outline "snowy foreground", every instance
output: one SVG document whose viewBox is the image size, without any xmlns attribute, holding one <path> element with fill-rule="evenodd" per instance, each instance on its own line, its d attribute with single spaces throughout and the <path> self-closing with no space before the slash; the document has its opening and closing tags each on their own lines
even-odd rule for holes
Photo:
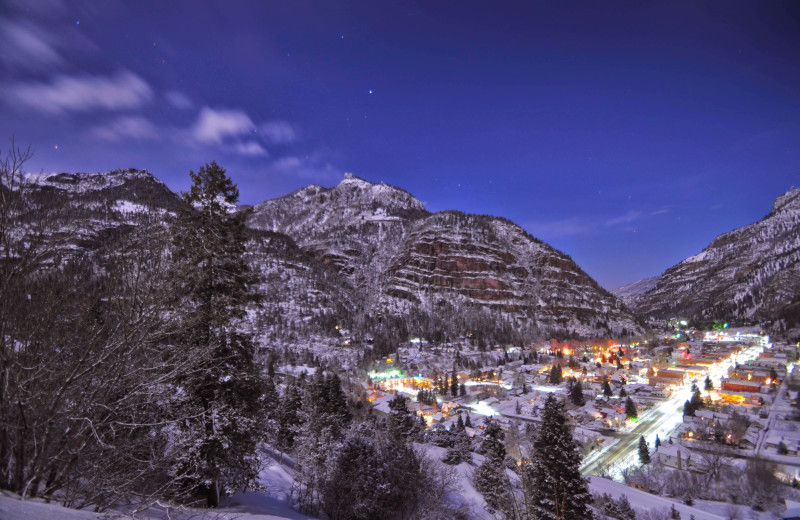
<svg viewBox="0 0 800 520">
<path fill-rule="evenodd" d="M 274 464 L 261 471 L 260 482 L 267 488 L 264 492 L 252 491 L 235 495 L 228 500 L 222 508 L 215 510 L 180 508 L 154 507 L 134 515 L 117 512 L 96 513 L 65 508 L 55 504 L 47 504 L 39 500 L 29 500 L 21 501 L 18 496 L 0 491 L 0 520 L 106 520 L 114 518 L 135 518 L 143 520 L 268 520 L 314 520 L 293 510 L 288 505 L 288 495 L 291 488 L 292 478 L 288 471 L 280 465 Z"/>
<path fill-rule="evenodd" d="M 267 491 L 251 491 L 234 495 L 218 510 L 154 507 L 134 515 L 117 512 L 96 513 L 65 508 L 55 504 L 47 504 L 39 500 L 20 500 L 18 496 L 0 491 L 0 520 L 107 520 L 115 518 L 136 518 L 144 520 L 181 520 L 198 519 L 223 520 L 315 520 L 290 509 L 288 498 L 292 483 L 291 470 L 278 464 L 274 464 L 261 471 L 260 479 Z M 673 505 L 683 519 L 708 520 L 725 520 L 730 518 L 732 505 L 726 503 L 697 500 L 693 506 L 688 506 L 679 501 L 653 495 L 607 479 L 591 476 L 589 480 L 590 493 L 597 495 L 607 494 L 614 498 L 625 495 L 638 514 L 653 511 L 669 511 Z M 487 520 L 495 518 L 486 512 L 484 499 L 472 486 L 472 473 L 482 460 L 482 456 L 476 455 L 473 464 L 461 463 L 454 468 L 459 480 L 460 491 L 449 499 L 469 506 L 475 520 Z M 739 506 L 739 519 L 756 520 L 773 520 L 778 517 L 771 513 L 757 513 L 743 506 Z M 427 446 L 429 455 L 443 455 L 445 450 Z"/>
</svg>

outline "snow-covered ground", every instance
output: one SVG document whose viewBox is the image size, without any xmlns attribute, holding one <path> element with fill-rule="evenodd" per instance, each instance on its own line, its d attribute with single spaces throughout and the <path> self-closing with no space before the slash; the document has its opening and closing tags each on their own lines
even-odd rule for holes
<svg viewBox="0 0 800 520">
<path fill-rule="evenodd" d="M 615 498 L 625 495 L 634 509 L 638 511 L 664 510 L 669 511 L 672 506 L 680 513 L 682 519 L 696 518 L 694 520 L 727 520 L 733 508 L 737 508 L 741 519 L 771 520 L 777 517 L 770 512 L 758 513 L 744 506 L 736 506 L 727 503 L 702 500 L 696 500 L 693 506 L 688 506 L 679 501 L 668 498 L 657 496 L 605 478 L 589 476 L 589 491 L 596 495 L 607 494 Z"/>
<path fill-rule="evenodd" d="M 53 503 L 47 504 L 37 499 L 23 501 L 16 495 L 0 491 L 0 520 L 106 520 L 113 518 L 134 518 L 144 520 L 182 520 L 197 519 L 220 520 L 315 520 L 292 510 L 289 499 L 292 482 L 291 471 L 284 466 L 275 463 L 263 469 L 260 474 L 260 483 L 267 489 L 263 491 L 249 491 L 236 494 L 224 501 L 221 508 L 214 510 L 188 508 L 165 505 L 157 505 L 139 513 L 129 514 L 124 511 L 112 511 L 101 513 L 69 509 Z"/>
</svg>

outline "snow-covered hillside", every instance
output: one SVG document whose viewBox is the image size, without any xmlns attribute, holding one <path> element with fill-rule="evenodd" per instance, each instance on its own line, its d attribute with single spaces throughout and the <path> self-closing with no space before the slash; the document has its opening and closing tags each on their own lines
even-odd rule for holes
<svg viewBox="0 0 800 520">
<path fill-rule="evenodd" d="M 653 288 L 657 283 L 660 277 L 656 276 L 647 278 L 613 289 L 611 292 L 625 303 L 630 306 L 634 305 L 638 298 L 645 293 Z"/>
<path fill-rule="evenodd" d="M 513 323 L 551 332 L 563 332 L 589 336 L 641 332 L 641 326 L 616 298 L 601 288 L 567 256 L 531 236 L 515 224 L 505 219 L 450 211 L 430 215 L 419 201 L 402 189 L 368 182 L 347 174 L 338 185 L 328 189 L 313 185 L 256 206 L 249 226 L 288 234 L 304 249 L 323 261 L 336 267 L 359 294 L 362 311 L 374 313 L 404 314 L 413 309 L 424 312 L 448 309 L 455 315 L 480 309 L 494 316 L 496 321 Z"/>
<path fill-rule="evenodd" d="M 723 234 L 714 239 L 704 250 L 672 267 L 659 276 L 654 286 L 631 302 L 632 308 L 640 314 L 661 317 L 676 315 L 706 319 L 718 318 L 743 322 L 776 321 L 776 327 L 787 329 L 800 326 L 800 230 L 800 189 L 792 189 L 775 200 L 771 212 L 758 222 Z"/>
</svg>

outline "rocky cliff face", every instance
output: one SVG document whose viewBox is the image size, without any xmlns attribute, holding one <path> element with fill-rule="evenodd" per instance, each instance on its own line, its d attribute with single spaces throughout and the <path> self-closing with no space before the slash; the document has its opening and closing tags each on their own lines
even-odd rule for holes
<svg viewBox="0 0 800 520">
<path fill-rule="evenodd" d="M 531 236 L 518 226 L 504 219 L 456 212 L 443 212 L 417 221 L 411 227 L 385 275 L 385 301 L 399 308 L 398 299 L 418 304 L 425 303 L 430 299 L 469 306 L 480 306 L 509 317 L 519 323 L 526 323 L 545 330 L 568 330 L 582 335 L 615 334 L 638 331 L 639 327 L 621 302 L 601 288 L 567 256 Z"/>
<path fill-rule="evenodd" d="M 313 185 L 255 206 L 248 223 L 253 232 L 247 251 L 253 266 L 264 275 L 265 304 L 249 314 L 249 320 L 265 339 L 299 341 L 312 335 L 336 335 L 335 325 L 355 326 L 357 322 L 375 325 L 387 319 L 405 321 L 410 329 L 426 322 L 427 329 L 449 328 L 454 335 L 469 329 L 500 327 L 509 330 L 529 330 L 544 334 L 613 335 L 641 332 L 640 325 L 621 302 L 597 285 L 569 257 L 538 240 L 505 219 L 455 212 L 429 213 L 421 202 L 402 189 L 368 182 L 350 175 L 332 189 Z M 69 239 L 62 242 L 65 250 L 84 251 L 113 247 L 111 239 L 144 222 L 169 222 L 182 201 L 146 170 L 120 170 L 106 174 L 57 174 L 39 178 L 35 196 L 39 204 L 68 209 L 57 216 Z"/>
<path fill-rule="evenodd" d="M 99 174 L 63 173 L 37 177 L 31 187 L 30 215 L 23 218 L 44 225 L 45 239 L 52 240 L 64 255 L 85 255 L 89 258 L 112 251 L 133 228 L 155 222 L 168 225 L 182 203 L 179 197 L 147 171 L 128 169 Z M 250 264 L 263 275 L 263 282 L 258 290 L 265 296 L 262 305 L 248 313 L 248 322 L 264 341 L 279 340 L 294 342 L 311 335 L 338 335 L 334 329 L 338 318 L 353 311 L 351 287 L 335 269 L 320 262 L 304 251 L 289 237 L 281 233 L 254 230 L 247 245 Z M 49 208 L 46 215 L 42 209 Z"/>
<path fill-rule="evenodd" d="M 655 286 L 631 302 L 633 309 L 639 314 L 660 317 L 678 315 L 702 319 L 722 319 L 743 322 L 776 322 L 778 326 L 790 328 L 797 325 L 800 320 L 800 189 L 793 189 L 774 200 L 771 212 L 759 222 L 719 235 L 700 253 L 683 261 L 667 270 L 659 277 Z"/>
<path fill-rule="evenodd" d="M 303 248 L 325 262 L 336 266 L 363 298 L 362 309 L 369 313 L 405 314 L 413 310 L 434 313 L 446 307 L 452 312 L 478 308 L 495 314 L 496 318 L 545 330 L 590 335 L 601 335 L 639 332 L 641 327 L 620 301 L 601 288 L 568 257 L 532 237 L 516 225 L 504 219 L 453 212 L 430 214 L 418 200 L 403 190 L 348 176 L 334 188 L 311 186 L 256 206 L 250 223 L 253 227 L 287 233 Z"/>
</svg>

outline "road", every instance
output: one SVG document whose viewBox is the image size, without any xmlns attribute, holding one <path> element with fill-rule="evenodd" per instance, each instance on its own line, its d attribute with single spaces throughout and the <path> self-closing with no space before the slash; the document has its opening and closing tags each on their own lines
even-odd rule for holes
<svg viewBox="0 0 800 520">
<path fill-rule="evenodd" d="M 584 475 L 597 474 L 607 470 L 613 476 L 618 475 L 624 468 L 638 463 L 638 445 L 640 436 L 644 436 L 652 449 L 657 434 L 662 442 L 666 442 L 676 427 L 682 423 L 682 412 L 685 401 L 691 397 L 690 386 L 684 386 L 677 390 L 668 398 L 640 415 L 638 423 L 630 430 L 617 432 L 618 441 L 609 447 L 591 453 L 584 460 L 581 470 Z"/>
<path fill-rule="evenodd" d="M 598 474 L 606 471 L 613 477 L 618 477 L 625 468 L 638 464 L 638 447 L 639 439 L 643 434 L 652 451 L 657 434 L 662 442 L 666 442 L 683 420 L 683 406 L 686 400 L 691 398 L 691 380 L 676 389 L 670 397 L 640 415 L 639 420 L 632 429 L 619 431 L 616 435 L 620 440 L 612 445 L 589 454 L 584 460 L 581 470 L 584 475 Z M 737 362 L 744 363 L 757 357 L 760 347 L 751 347 L 728 359 L 712 369 L 709 374 L 715 388 L 719 388 L 721 378 L 727 374 L 727 370 Z M 702 388 L 704 380 L 698 380 L 697 384 Z"/>
</svg>

